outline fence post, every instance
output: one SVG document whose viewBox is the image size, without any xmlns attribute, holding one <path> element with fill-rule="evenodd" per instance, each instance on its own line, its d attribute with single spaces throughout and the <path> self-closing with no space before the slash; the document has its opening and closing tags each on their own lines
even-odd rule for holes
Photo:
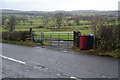
<svg viewBox="0 0 120 80">
<path fill-rule="evenodd" d="M 77 47 L 79 47 L 80 39 L 81 32 L 78 31 L 77 34 Z"/>
<path fill-rule="evenodd" d="M 30 28 L 30 33 L 32 33 L 32 28 Z"/>
<path fill-rule="evenodd" d="M 41 40 L 43 46 L 44 44 L 44 40 L 43 42 L 44 38 L 44 34 L 45 33 L 41 32 Z"/>
<path fill-rule="evenodd" d="M 31 27 L 29 31 L 30 33 L 30 39 L 33 40 L 34 40 L 34 34 L 32 33 L 32 29 Z"/>
<path fill-rule="evenodd" d="M 68 48 L 69 46 L 69 32 L 68 34 Z"/>
<path fill-rule="evenodd" d="M 73 42 L 75 47 L 76 45 L 76 31 L 73 32 L 74 36 L 73 38 L 74 38 Z"/>
<path fill-rule="evenodd" d="M 58 47 L 60 44 L 60 32 L 58 35 L 58 40 L 59 38 L 58 43 Z"/>
<path fill-rule="evenodd" d="M 49 45 L 52 45 L 52 33 L 50 33 L 51 35 L 50 36 L 51 44 Z"/>
<path fill-rule="evenodd" d="M 32 34 L 32 41 L 34 41 L 34 38 L 35 34 Z"/>
<path fill-rule="evenodd" d="M 79 47 L 79 44 L 80 40 L 79 39 L 79 35 L 82 33 L 78 31 L 76 31 L 78 32 L 74 31 L 74 46 Z"/>
</svg>

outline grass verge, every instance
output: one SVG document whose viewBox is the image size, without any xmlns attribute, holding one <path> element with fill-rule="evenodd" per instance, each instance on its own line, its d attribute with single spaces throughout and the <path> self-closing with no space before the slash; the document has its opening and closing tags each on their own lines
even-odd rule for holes
<svg viewBox="0 0 120 80">
<path fill-rule="evenodd" d="M 20 45 L 29 46 L 33 47 L 31 46 L 37 46 L 42 44 L 39 43 L 35 43 L 32 41 L 23 41 L 25 42 L 18 41 L 14 41 L 4 40 L 0 40 L 0 42 L 5 43 L 13 44 Z"/>
<path fill-rule="evenodd" d="M 94 55 L 104 56 L 108 56 L 116 58 L 120 58 L 120 49 L 117 49 L 113 51 L 109 52 L 101 52 L 97 50 L 91 50 L 93 49 L 89 50 L 80 50 L 78 47 L 72 46 L 71 49 L 78 52 L 82 52 Z"/>
</svg>

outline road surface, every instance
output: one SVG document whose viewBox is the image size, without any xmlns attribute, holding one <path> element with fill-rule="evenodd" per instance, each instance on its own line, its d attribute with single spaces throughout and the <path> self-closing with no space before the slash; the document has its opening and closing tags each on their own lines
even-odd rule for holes
<svg viewBox="0 0 120 80">
<path fill-rule="evenodd" d="M 118 59 L 117 59 L 110 57 L 106 57 L 91 55 L 86 54 L 82 53 L 75 52 L 70 50 L 66 51 L 58 50 L 60 51 L 55 50 L 51 50 L 46 48 L 38 47 L 31 47 L 21 46 L 9 44 L 2 43 L 2 55 L 0 55 L 0 56 L 2 59 L 2 77 L 5 78 L 117 78 L 118 76 Z"/>
</svg>

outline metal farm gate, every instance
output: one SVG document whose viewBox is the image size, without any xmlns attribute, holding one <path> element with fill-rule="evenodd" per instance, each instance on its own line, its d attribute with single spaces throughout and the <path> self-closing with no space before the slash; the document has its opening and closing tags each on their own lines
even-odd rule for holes
<svg viewBox="0 0 120 80">
<path fill-rule="evenodd" d="M 69 48 L 73 45 L 73 32 L 35 32 L 34 37 L 34 41 L 37 42 L 38 42 L 44 45 L 57 46 L 59 46 Z"/>
</svg>

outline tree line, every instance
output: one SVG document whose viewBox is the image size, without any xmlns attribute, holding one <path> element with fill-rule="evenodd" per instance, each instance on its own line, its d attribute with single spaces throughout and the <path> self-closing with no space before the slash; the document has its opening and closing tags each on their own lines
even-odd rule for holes
<svg viewBox="0 0 120 80">
<path fill-rule="evenodd" d="M 90 15 L 86 16 L 78 14 L 73 14 L 62 12 L 57 12 L 53 14 L 48 13 L 44 13 L 41 17 L 42 18 L 40 18 L 42 22 L 42 26 L 44 26 L 44 28 L 55 27 L 57 27 L 59 29 L 63 26 L 78 26 L 83 24 L 84 23 L 80 23 L 80 20 L 89 22 L 84 25 L 92 25 L 93 18 L 95 20 L 97 20 L 93 17 L 96 15 Z M 6 26 L 3 28 L 6 28 L 10 30 L 11 31 L 15 30 L 15 26 L 18 25 L 27 25 L 25 24 L 33 25 L 34 23 L 32 20 L 32 18 L 25 16 L 25 15 L 21 17 L 18 17 L 14 14 L 11 15 L 6 17 L 7 16 L 2 16 L 2 25 Z M 110 23 L 112 22 L 116 22 L 116 17 L 115 19 L 111 18 L 110 20 L 110 15 L 99 15 L 99 17 L 103 17 L 107 19 L 105 20 Z"/>
</svg>

